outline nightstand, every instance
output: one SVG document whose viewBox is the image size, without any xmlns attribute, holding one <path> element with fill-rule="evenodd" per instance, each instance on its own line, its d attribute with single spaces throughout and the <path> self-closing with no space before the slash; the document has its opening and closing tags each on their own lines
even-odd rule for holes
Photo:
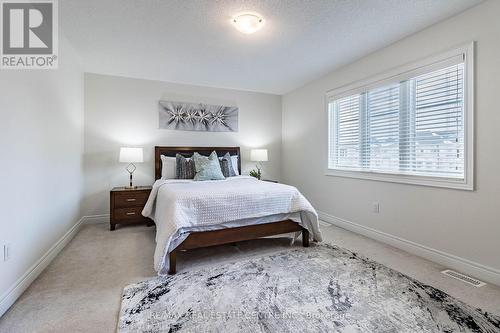
<svg viewBox="0 0 500 333">
<path fill-rule="evenodd" d="M 151 186 L 141 186 L 134 189 L 129 189 L 122 187 L 115 187 L 110 192 L 110 231 L 115 230 L 116 224 L 124 225 L 127 224 L 135 224 L 146 223 L 151 226 L 153 223 L 151 219 L 143 217 L 141 213 L 148 198 L 152 188 Z"/>
</svg>

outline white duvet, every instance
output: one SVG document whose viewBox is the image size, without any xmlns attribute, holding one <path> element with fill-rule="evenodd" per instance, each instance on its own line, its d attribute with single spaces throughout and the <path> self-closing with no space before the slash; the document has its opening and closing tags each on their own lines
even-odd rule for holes
<svg viewBox="0 0 500 333">
<path fill-rule="evenodd" d="M 272 222 L 288 218 L 293 220 L 310 231 L 312 239 L 321 242 L 321 234 L 319 228 L 317 213 L 308 201 L 295 187 L 270 182 L 260 181 L 250 176 L 238 176 L 219 181 L 199 181 L 171 179 L 167 180 L 157 180 L 154 184 L 149 198 L 142 213 L 145 217 L 150 217 L 155 221 L 157 229 L 156 240 L 156 248 L 154 258 L 155 269 L 161 274 L 166 274 L 168 269 L 168 254 L 173 250 L 188 236 L 190 232 L 220 229 L 234 226 Z"/>
</svg>

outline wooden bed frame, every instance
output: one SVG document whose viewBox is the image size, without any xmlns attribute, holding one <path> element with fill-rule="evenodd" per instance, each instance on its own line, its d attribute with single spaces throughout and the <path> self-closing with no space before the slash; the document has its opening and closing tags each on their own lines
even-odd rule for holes
<svg viewBox="0 0 500 333">
<path fill-rule="evenodd" d="M 178 251 L 225 244 L 248 240 L 256 239 L 262 237 L 294 232 L 302 232 L 302 242 L 304 247 L 309 247 L 309 234 L 308 230 L 302 227 L 297 223 L 290 220 L 286 220 L 264 224 L 244 226 L 217 230 L 191 233 L 176 249 L 169 254 L 169 269 L 168 274 L 176 274 L 176 257 Z M 208 156 L 211 152 L 216 151 L 218 156 L 222 156 L 229 152 L 231 156 L 238 155 L 238 170 L 241 175 L 241 168 L 240 147 L 165 147 L 155 146 L 155 179 L 161 179 L 161 155 L 174 157 L 178 154 L 189 157 L 195 152 Z"/>
</svg>

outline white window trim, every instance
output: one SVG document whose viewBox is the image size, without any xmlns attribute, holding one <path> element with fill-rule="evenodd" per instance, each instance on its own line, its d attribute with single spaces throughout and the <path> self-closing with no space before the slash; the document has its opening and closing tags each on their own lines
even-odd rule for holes
<svg viewBox="0 0 500 333">
<path fill-rule="evenodd" d="M 358 171 L 331 169 L 328 167 L 329 143 L 327 143 L 327 154 L 325 175 L 390 182 L 408 184 L 467 190 L 474 191 L 474 42 L 470 42 L 466 44 L 427 58 L 411 63 L 402 66 L 372 77 L 354 82 L 344 86 L 328 91 L 325 97 L 325 111 L 328 115 L 328 106 L 330 101 L 351 95 L 393 82 L 399 81 L 401 77 L 408 76 L 410 73 L 417 72 L 423 68 L 442 62 L 462 54 L 465 54 L 464 69 L 465 86 L 464 95 L 464 145 L 465 164 L 464 175 L 464 179 L 458 179 L 410 175 L 385 173 L 366 171 Z M 330 137 L 328 121 L 326 123 L 326 131 Z"/>
</svg>

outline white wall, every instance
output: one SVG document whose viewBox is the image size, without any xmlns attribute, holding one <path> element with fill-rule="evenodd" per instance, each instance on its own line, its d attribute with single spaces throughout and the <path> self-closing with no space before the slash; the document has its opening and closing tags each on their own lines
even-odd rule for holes
<svg viewBox="0 0 500 333">
<path fill-rule="evenodd" d="M 283 120 L 282 177 L 284 181 L 298 186 L 319 211 L 456 256 L 466 259 L 500 272 L 500 171 L 500 144 L 498 138 L 500 126 L 500 112 L 498 101 L 500 90 L 500 1 L 492 0 L 484 3 L 448 20 L 442 22 L 329 74 L 283 97 Z M 327 91 L 448 49 L 472 40 L 476 41 L 476 127 L 476 164 L 476 191 L 472 192 L 325 176 L 327 141 L 326 123 L 327 119 L 324 98 Z M 372 204 L 378 200 L 381 205 L 380 215 L 372 213 Z"/>
<path fill-rule="evenodd" d="M 137 170 L 134 174 L 135 183 L 141 185 L 151 185 L 154 181 L 154 146 L 241 146 L 243 161 L 242 166 L 243 172 L 247 172 L 254 166 L 248 161 L 250 148 L 268 148 L 270 161 L 264 164 L 264 177 L 278 179 L 281 159 L 281 97 L 276 95 L 169 83 L 93 74 L 85 74 L 85 154 L 84 158 L 85 188 L 85 196 L 83 206 L 83 215 L 92 215 L 107 214 L 109 209 L 109 190 L 114 186 L 122 186 L 128 184 L 128 174 L 125 170 L 126 165 L 118 163 L 119 147 L 124 146 L 144 147 L 145 163 L 137 164 Z M 196 132 L 159 129 L 158 116 L 158 103 L 159 99 L 239 106 L 239 132 Z"/>
<path fill-rule="evenodd" d="M 11 257 L 9 261 L 3 262 L 3 246 L 0 250 L 0 316 L 8 297 L 10 302 L 14 296 L 7 296 L 9 290 L 23 274 L 45 254 L 80 218 L 80 203 L 82 192 L 83 112 L 83 74 L 77 57 L 65 38 L 61 36 L 59 42 L 59 70 L 4 70 L 0 72 L 0 163 L 1 181 L 0 202 L 2 214 L 0 225 L 0 247 L 6 242 L 11 243 Z"/>
</svg>

